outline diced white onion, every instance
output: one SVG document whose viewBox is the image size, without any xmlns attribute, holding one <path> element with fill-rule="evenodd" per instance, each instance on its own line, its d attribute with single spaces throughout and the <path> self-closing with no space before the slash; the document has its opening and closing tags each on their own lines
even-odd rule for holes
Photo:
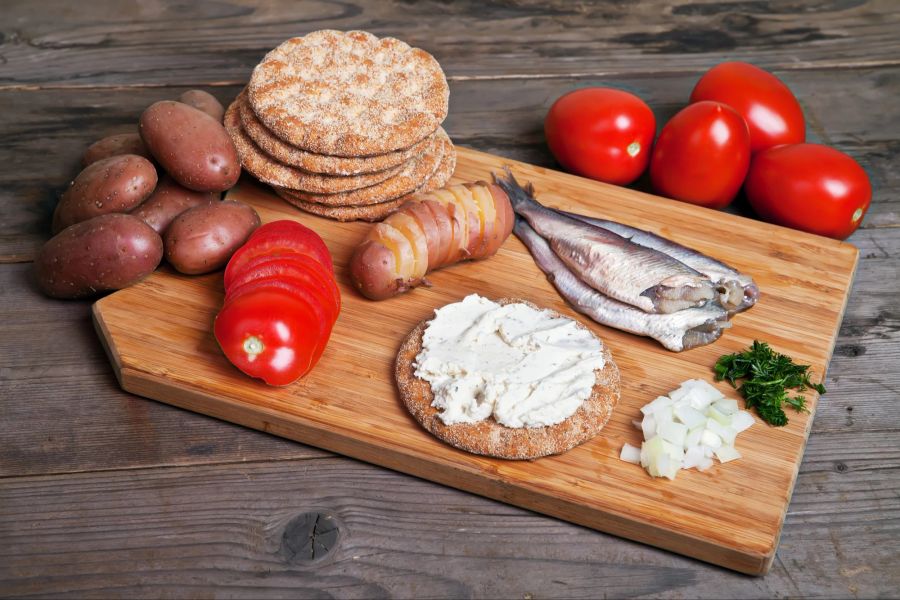
<svg viewBox="0 0 900 600">
<path fill-rule="evenodd" d="M 724 398 L 719 400 L 714 403 L 714 407 L 722 413 L 728 415 L 733 415 L 738 412 L 739 409 L 737 400 L 729 398 Z"/>
<path fill-rule="evenodd" d="M 723 446 L 715 450 L 715 454 L 720 462 L 724 463 L 741 458 L 741 454 L 732 446 Z"/>
<path fill-rule="evenodd" d="M 641 426 L 643 435 L 645 440 L 652 439 L 656 434 L 656 420 L 652 414 L 644 417 Z"/>
<path fill-rule="evenodd" d="M 619 457 L 625 461 L 641 465 L 654 477 L 664 477 L 673 480 L 680 469 L 695 468 L 703 472 L 714 465 L 713 456 L 723 463 L 741 458 L 740 454 L 734 446 L 737 435 L 754 424 L 755 420 L 750 413 L 739 409 L 737 401 L 725 397 L 714 387 L 704 380 L 695 379 L 684 382 L 667 396 L 660 396 L 640 409 L 643 415 L 642 421 L 631 421 L 636 428 L 641 429 L 644 439 L 640 448 L 625 443 Z"/>
<path fill-rule="evenodd" d="M 673 401 L 670 397 L 664 396 L 660 396 L 653 401 L 646 405 L 640 409 L 643 414 L 646 415 L 652 414 L 661 408 L 672 405 Z"/>
<path fill-rule="evenodd" d="M 680 423 L 673 421 L 659 423 L 657 430 L 658 433 L 663 439 L 680 448 L 683 447 L 686 435 L 688 430 L 686 426 Z"/>
<path fill-rule="evenodd" d="M 743 432 L 755 423 L 754 417 L 748 411 L 738 411 L 733 417 L 731 427 L 738 433 Z"/>
<path fill-rule="evenodd" d="M 704 414 L 690 406 L 681 406 L 674 409 L 674 416 L 689 429 L 693 429 L 700 425 L 705 424 L 706 420 Z"/>
<path fill-rule="evenodd" d="M 632 463 L 637 464 L 641 464 L 641 449 L 626 443 L 623 447 L 620 454 L 620 459 Z"/>
</svg>

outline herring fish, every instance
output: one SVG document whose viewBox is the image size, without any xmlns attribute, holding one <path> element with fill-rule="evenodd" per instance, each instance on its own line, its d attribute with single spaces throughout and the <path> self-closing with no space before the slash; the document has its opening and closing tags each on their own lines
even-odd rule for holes
<svg viewBox="0 0 900 600">
<path fill-rule="evenodd" d="M 746 310 L 755 304 L 759 296 L 759 288 L 752 278 L 728 265 L 709 256 L 653 233 L 613 221 L 585 216 L 565 211 L 558 211 L 563 214 L 594 226 L 602 228 L 617 234 L 639 245 L 660 251 L 676 259 L 708 277 L 716 286 L 720 302 L 730 315 Z"/>
<path fill-rule="evenodd" d="M 601 324 L 656 340 L 667 349 L 677 352 L 712 343 L 720 337 L 725 329 L 730 327 L 725 309 L 711 302 L 696 308 L 689 308 L 668 314 L 647 313 L 632 306 L 607 297 L 589 286 L 573 274 L 553 251 L 547 242 L 522 217 L 516 217 L 514 232 L 530 251 L 536 263 L 563 297 L 577 310 Z"/>
<path fill-rule="evenodd" d="M 534 199 L 532 186 L 521 187 L 508 169 L 505 177 L 494 176 L 495 181 L 508 195 L 515 212 L 525 218 L 536 232 L 546 239 L 555 253 L 584 282 L 605 295 L 636 307 L 648 313 L 671 313 L 687 308 L 700 306 L 716 297 L 716 291 L 710 279 L 666 254 L 634 243 L 613 232 L 590 225 L 545 207 Z"/>
</svg>

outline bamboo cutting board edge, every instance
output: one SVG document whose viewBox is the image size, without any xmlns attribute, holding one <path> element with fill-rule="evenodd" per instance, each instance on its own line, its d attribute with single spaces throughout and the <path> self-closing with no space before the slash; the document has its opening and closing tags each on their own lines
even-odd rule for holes
<svg viewBox="0 0 900 600">
<path fill-rule="evenodd" d="M 214 278 L 206 277 L 187 279 L 163 270 L 148 281 L 100 300 L 93 307 L 95 325 L 115 370 L 121 386 L 128 391 L 178 406 L 320 447 L 472 492 L 621 536 L 654 545 L 750 574 L 761 574 L 767 571 L 774 558 L 783 523 L 811 426 L 817 400 L 814 394 L 810 397 L 811 413 L 801 427 L 789 427 L 794 433 L 776 434 L 775 444 L 781 444 L 780 455 L 791 458 L 790 469 L 782 469 L 778 480 L 787 484 L 776 489 L 776 496 L 785 495 L 777 513 L 765 512 L 767 535 L 754 534 L 745 537 L 742 545 L 728 536 L 740 534 L 731 532 L 719 536 L 691 529 L 707 521 L 684 524 L 672 522 L 677 511 L 659 518 L 645 508 L 621 507 L 607 499 L 592 497 L 590 489 L 583 492 L 584 498 L 579 497 L 580 490 L 573 491 L 564 486 L 557 486 L 555 493 L 551 486 L 542 484 L 538 476 L 527 476 L 529 468 L 534 473 L 547 473 L 540 462 L 517 469 L 498 468 L 479 460 L 447 457 L 447 451 L 440 446 L 427 446 L 431 440 L 425 440 L 427 450 L 433 451 L 436 456 L 421 455 L 421 449 L 407 446 L 378 437 L 383 431 L 368 432 L 375 437 L 360 435 L 361 431 L 341 430 L 321 421 L 308 420 L 319 416 L 313 411 L 278 410 L 292 407 L 274 399 L 271 406 L 263 406 L 265 399 L 261 400 L 248 396 L 243 392 L 245 399 L 226 397 L 231 390 L 225 385 L 218 386 L 220 395 L 212 395 L 191 381 L 176 381 L 169 377 L 165 367 L 155 368 L 136 359 L 136 353 L 143 350 L 143 338 L 137 339 L 132 326 L 129 300 L 137 300 L 141 308 L 146 308 L 150 300 L 157 302 L 172 301 L 173 294 L 182 293 L 191 301 L 201 292 L 198 302 L 204 309 L 221 301 L 209 288 Z M 844 312 L 858 259 L 858 251 L 850 245 L 761 223 L 734 215 L 716 213 L 681 203 L 587 180 L 460 147 L 460 161 L 456 177 L 464 179 L 485 179 L 485 168 L 496 169 L 501 164 L 511 164 L 518 175 L 520 170 L 527 170 L 531 176 L 547 181 L 538 191 L 546 190 L 549 200 L 564 203 L 572 197 L 572 204 L 584 209 L 583 196 L 594 194 L 603 205 L 589 205 L 603 216 L 604 210 L 614 213 L 621 221 L 642 227 L 645 214 L 649 221 L 658 221 L 657 233 L 665 233 L 669 223 L 660 219 L 660 214 L 671 213 L 675 233 L 689 238 L 699 236 L 701 226 L 714 225 L 730 232 L 732 228 L 744 228 L 750 232 L 764 233 L 762 242 L 752 236 L 747 241 L 748 249 L 740 248 L 751 254 L 765 247 L 770 249 L 771 273 L 765 275 L 772 280 L 772 293 L 776 292 L 775 284 L 783 288 L 794 283 L 812 288 L 812 304 L 807 310 L 811 312 L 820 306 L 826 309 L 826 318 L 835 318 L 831 328 L 811 336 L 810 348 L 795 343 L 792 350 L 819 368 L 824 372 L 834 348 L 836 334 Z M 328 231 L 323 234 L 334 254 L 337 245 L 336 265 L 350 247 L 347 240 L 365 229 L 365 224 L 339 224 L 297 213 L 270 194 L 258 208 L 273 218 L 296 218 L 301 221 L 313 219 L 314 225 Z M 688 353 L 674 355 L 639 338 L 613 331 L 609 333 L 612 343 L 623 336 L 627 344 L 618 348 L 625 351 L 623 355 L 616 355 L 621 367 L 630 361 L 633 369 L 635 359 L 650 353 L 676 365 L 696 366 L 697 358 L 703 361 L 710 359 L 707 351 L 695 350 L 690 362 L 680 363 Z M 447 293 L 448 281 L 466 284 L 469 290 L 475 282 L 483 282 L 488 288 L 492 287 L 493 280 L 482 280 L 486 272 L 479 262 L 438 272 L 434 275 Z M 528 255 L 519 241 L 512 237 L 494 261 L 511 266 L 529 277 L 537 277 L 539 272 L 529 257 L 522 259 L 521 255 Z M 778 265 L 787 269 L 793 260 L 811 262 L 809 255 L 822 257 L 826 268 L 819 285 L 808 283 L 803 274 L 791 278 L 789 273 L 774 273 Z M 770 323 L 761 314 L 755 319 L 751 310 L 748 317 L 737 316 L 746 331 L 744 337 L 756 329 L 768 334 Z M 411 294 L 394 301 L 411 303 L 410 308 L 415 310 L 417 301 L 421 311 L 424 291 L 418 295 Z M 550 306 L 554 301 L 563 306 L 571 316 L 574 311 L 554 294 L 543 291 L 544 303 Z M 778 304 L 774 296 L 770 299 L 774 304 L 764 310 L 784 309 L 789 312 L 797 308 L 792 304 Z M 347 296 L 353 294 L 345 274 L 338 272 L 343 294 Z M 717 246 L 724 251 L 734 244 L 728 234 L 719 232 L 726 245 Z M 200 359 L 206 357 L 220 362 L 225 360 L 219 355 L 211 356 L 207 347 L 202 349 Z M 828 292 L 843 293 L 840 305 L 828 299 Z M 591 453 L 581 453 L 571 461 L 579 461 L 578 468 L 584 468 L 584 456 L 593 457 Z M 659 497 L 633 495 L 638 501 L 659 502 Z M 702 243 L 715 243 L 715 235 L 709 240 L 701 236 L 695 245 L 703 251 Z M 426 297 L 426 302 L 435 302 L 442 296 L 440 290 Z M 565 193 L 555 196 L 550 187 L 557 182 Z M 121 352 L 116 343 L 116 335 L 125 342 L 126 353 Z M 775 464 L 764 467 L 763 474 L 781 469 Z M 537 286 L 552 289 L 541 274 Z M 162 342 L 169 343 L 168 332 L 150 332 L 164 338 Z M 610 483 L 626 485 L 635 483 L 613 478 Z M 208 338 L 206 323 L 194 324 L 194 329 L 203 329 Z M 640 479 L 636 485 L 651 487 L 656 484 Z M 390 304 L 368 303 L 367 310 Z M 586 480 L 588 487 L 599 485 L 595 478 Z M 618 435 L 613 442 L 635 441 Z M 395 329 L 399 326 L 395 320 L 386 322 L 388 327 Z M 741 261 L 743 256 L 730 251 L 734 261 Z M 616 434 L 611 423 L 608 435 L 611 440 Z M 173 327 L 184 327 L 183 321 L 175 320 Z M 828 265 L 836 269 L 836 274 L 827 272 Z M 612 460 L 608 452 L 599 460 Z M 715 246 L 704 250 L 715 255 Z M 643 519 L 635 517 L 643 510 L 646 514 Z M 387 426 L 397 426 L 396 422 L 387 420 Z M 352 297 L 347 300 L 352 304 L 360 300 Z M 585 317 L 576 313 L 574 317 L 584 321 Z M 783 242 L 789 238 L 790 243 L 777 244 L 779 238 Z M 618 471 L 620 466 L 612 464 L 612 471 Z M 767 502 L 776 502 L 779 498 L 768 498 Z M 351 322 L 360 315 L 350 314 Z M 470 271 L 474 273 L 471 279 L 465 277 Z M 735 344 L 738 340 L 734 339 L 724 345 Z M 770 302 L 764 295 L 760 302 Z M 531 289 L 530 294 L 537 294 L 539 290 Z M 139 325 L 149 328 L 145 320 Z M 207 381 L 218 382 L 207 375 Z M 509 263 L 514 256 L 519 262 Z M 793 338 L 781 338 L 782 343 Z M 223 374 L 212 370 L 214 376 Z M 653 398 L 644 398 L 642 404 Z M 663 497 L 669 492 L 661 491 Z M 728 491 L 732 496 L 738 492 Z M 707 358 L 700 358 L 706 352 Z M 761 285 L 766 295 L 766 287 Z"/>
</svg>

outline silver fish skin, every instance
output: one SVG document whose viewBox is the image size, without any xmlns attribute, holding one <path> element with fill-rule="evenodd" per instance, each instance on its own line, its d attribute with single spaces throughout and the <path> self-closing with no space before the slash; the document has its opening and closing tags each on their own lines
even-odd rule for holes
<svg viewBox="0 0 900 600">
<path fill-rule="evenodd" d="M 558 211 L 563 214 L 594 226 L 602 228 L 617 234 L 639 245 L 657 250 L 671 256 L 708 277 L 716 285 L 720 303 L 731 315 L 748 309 L 757 303 L 760 290 L 751 277 L 718 260 L 693 249 L 648 231 L 613 221 L 585 216 L 565 211 Z"/>
<path fill-rule="evenodd" d="M 572 273 L 553 251 L 547 242 L 522 217 L 517 217 L 514 232 L 530 251 L 537 264 L 561 295 L 577 311 L 604 325 L 654 339 L 670 351 L 678 352 L 709 344 L 717 340 L 726 328 L 730 327 L 725 310 L 713 303 L 708 303 L 701 307 L 691 308 L 668 314 L 652 314 L 605 296 L 587 285 Z"/>
<path fill-rule="evenodd" d="M 708 278 L 666 254 L 631 242 L 612 232 L 582 222 L 545 207 L 533 199 L 533 187 L 522 188 L 508 170 L 505 179 L 494 175 L 494 180 L 509 196 L 515 212 L 525 218 L 529 223 L 549 244 L 562 261 L 582 280 L 605 295 L 634 306 L 648 313 L 669 313 L 691 307 L 699 306 L 716 297 L 715 287 Z"/>
</svg>

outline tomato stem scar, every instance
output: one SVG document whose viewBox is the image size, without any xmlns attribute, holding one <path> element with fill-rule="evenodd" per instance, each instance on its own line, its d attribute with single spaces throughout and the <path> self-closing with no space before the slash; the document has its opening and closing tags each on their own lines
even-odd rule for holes
<svg viewBox="0 0 900 600">
<path fill-rule="evenodd" d="M 634 157 L 639 153 L 641 149 L 641 144 L 637 141 L 633 141 L 626 149 L 629 156 Z"/>
<path fill-rule="evenodd" d="M 262 353 L 265 347 L 261 339 L 255 336 L 250 336 L 244 340 L 243 347 L 244 352 L 247 354 L 249 360 L 254 360 L 258 355 Z"/>
<path fill-rule="evenodd" d="M 858 222 L 861 218 L 863 214 L 863 212 L 862 208 L 857 208 L 853 214 L 851 220 L 852 224 Z"/>
</svg>

